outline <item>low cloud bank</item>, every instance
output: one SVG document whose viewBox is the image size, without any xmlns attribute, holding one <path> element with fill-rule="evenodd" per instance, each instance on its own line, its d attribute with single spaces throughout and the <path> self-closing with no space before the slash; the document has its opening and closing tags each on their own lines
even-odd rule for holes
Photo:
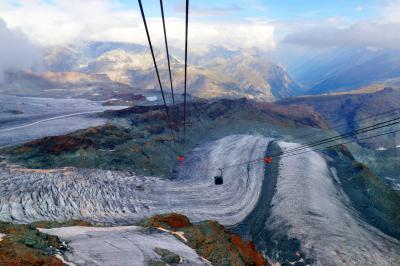
<svg viewBox="0 0 400 266">
<path fill-rule="evenodd" d="M 23 34 L 17 31 L 13 31 L 9 29 L 4 21 L 0 19 L 0 62 L 0 81 L 3 80 L 4 72 L 10 70 L 25 70 L 31 68 L 41 57 L 41 53 L 40 48 L 30 42 L 28 38 Z"/>
<path fill-rule="evenodd" d="M 285 43 L 297 44 L 299 45 L 317 47 L 370 47 L 395 49 L 400 47 L 400 23 L 384 23 L 360 22 L 345 28 L 320 27 L 289 34 L 284 40 Z"/>
<path fill-rule="evenodd" d="M 26 34 L 30 40 L 43 46 L 65 45 L 88 41 L 108 41 L 134 43 L 147 45 L 147 41 L 142 20 L 137 8 L 129 9 L 124 9 L 117 5 L 118 1 L 106 0 L 90 0 L 86 1 L 70 0 L 59 0 L 50 2 L 44 1 L 20 1 L 18 5 L 10 5 L 0 8 L 0 15 L 12 29 L 17 29 Z M 274 25 L 263 20 L 228 21 L 220 20 L 204 21 L 194 16 L 189 22 L 189 34 L 190 42 L 189 47 L 193 52 L 207 49 L 210 45 L 223 47 L 228 49 L 257 48 L 264 50 L 270 50 L 275 48 L 274 33 Z M 185 25 L 184 17 L 167 17 L 167 30 L 171 45 L 184 49 Z M 158 15 L 151 17 L 150 6 L 145 2 L 144 8 L 148 15 L 148 22 L 151 35 L 154 45 L 163 47 L 164 43 L 161 20 Z"/>
</svg>

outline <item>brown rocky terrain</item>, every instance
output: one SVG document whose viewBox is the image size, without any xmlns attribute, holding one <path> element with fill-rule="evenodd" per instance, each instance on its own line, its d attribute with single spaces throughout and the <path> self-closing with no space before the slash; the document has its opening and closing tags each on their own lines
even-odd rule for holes
<svg viewBox="0 0 400 266">
<path fill-rule="evenodd" d="M 269 264 L 262 254 L 256 250 L 255 244 L 251 241 L 243 241 L 238 235 L 230 233 L 226 228 L 217 222 L 213 221 L 208 221 L 192 224 L 186 216 L 174 213 L 162 215 L 156 215 L 144 222 L 144 226 L 168 230 L 180 236 L 178 238 L 194 249 L 204 258 L 208 260 L 214 265 L 255 265 L 260 266 Z"/>
</svg>

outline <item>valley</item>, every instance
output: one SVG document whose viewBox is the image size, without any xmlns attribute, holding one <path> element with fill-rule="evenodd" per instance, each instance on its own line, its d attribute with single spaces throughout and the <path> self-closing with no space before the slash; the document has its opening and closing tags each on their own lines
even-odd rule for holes
<svg viewBox="0 0 400 266">
<path fill-rule="evenodd" d="M 143 1 L 107 0 L 93 1 L 3 0 L 0 6 L 0 266 L 338 266 L 400 266 L 400 19 L 400 0 L 380 1 L 188 1 Z"/>
<path fill-rule="evenodd" d="M 71 132 L 84 128 L 102 125 L 107 121 L 101 118 L 91 116 L 91 115 L 103 112 L 108 109 L 122 109 L 126 107 L 122 106 L 104 106 L 101 102 L 97 102 L 81 99 L 77 100 L 71 99 L 37 98 L 0 95 L 0 147 L 9 146 L 48 136 L 65 134 Z"/>
<path fill-rule="evenodd" d="M 269 261 L 281 262 L 318 263 L 329 265 L 354 261 L 361 263 L 394 264 L 399 258 L 398 206 L 392 204 L 400 199 L 400 194 L 376 177 L 370 177 L 366 170 L 360 172 L 357 162 L 342 151 L 334 149 L 323 152 L 311 151 L 291 157 L 281 156 L 274 159 L 275 168 L 269 168 L 261 159 L 267 154 L 275 154 L 280 150 L 290 150 L 302 143 L 306 134 L 320 139 L 329 134 L 329 124 L 312 107 L 293 104 L 258 103 L 245 99 L 190 102 L 191 116 L 185 162 L 177 165 L 174 141 L 169 132 L 161 106 L 138 106 L 120 110 L 109 110 L 96 116 L 108 120 L 107 124 L 77 131 L 61 136 L 51 136 L 2 149 L 3 165 L 1 171 L 2 195 L 0 199 L 1 220 L 16 223 L 29 223 L 45 220 L 52 221 L 83 220 L 98 226 L 139 226 L 142 220 L 153 215 L 174 212 L 186 215 L 196 224 L 206 220 L 216 220 L 245 239 L 253 240 L 259 250 L 265 252 Z M 71 241 L 72 246 L 80 245 L 70 231 L 79 238 L 92 233 L 68 228 L 43 231 Z M 119 235 L 113 232 L 117 227 L 93 234 L 107 243 Z M 221 186 L 214 185 L 213 178 L 221 167 L 229 167 L 223 171 L 225 183 Z M 131 240 L 146 236 L 126 227 L 121 233 Z M 65 258 L 79 264 L 83 253 L 64 252 Z M 144 257 L 146 261 L 156 258 L 151 245 Z M 364 188 L 354 192 L 355 183 L 350 180 L 357 180 Z M 257 159 L 259 160 L 232 168 L 228 166 Z M 362 209 L 365 202 L 371 202 L 371 210 Z M 196 258 L 186 253 L 185 257 L 190 261 Z M 179 134 L 181 125 L 177 122 L 175 130 Z M 179 106 L 173 112 L 179 117 Z M 377 194 L 371 199 L 370 190 Z M 154 246 L 164 246 L 159 241 Z M 374 201 L 376 195 L 382 201 Z M 165 236 L 153 236 L 160 240 Z"/>
<path fill-rule="evenodd" d="M 338 52 L 339 57 L 330 62 L 331 52 L 311 60 L 302 72 L 293 72 L 299 83 L 295 81 L 284 67 L 258 49 L 232 50 L 221 47 L 211 47 L 201 55 L 193 54 L 189 63 L 188 126 L 184 143 L 182 118 L 183 108 L 184 66 L 180 50 L 171 58 L 174 92 L 174 100 L 168 86 L 164 89 L 171 116 L 168 124 L 151 59 L 146 46 L 112 42 L 90 42 L 85 44 L 46 48 L 41 66 L 29 71 L 7 71 L 0 85 L 0 232 L 5 240 L 0 247 L 0 257 L 12 261 L 21 256 L 3 246 L 10 245 L 38 261 L 74 265 L 123 264 L 136 259 L 140 265 L 164 265 L 170 263 L 185 265 L 221 265 L 227 261 L 241 265 L 265 265 L 277 263 L 284 265 L 396 265 L 400 258 L 399 178 L 398 159 L 398 132 L 368 139 L 374 134 L 387 132 L 386 128 L 345 138 L 349 143 L 342 145 L 343 140 L 337 139 L 315 150 L 307 144 L 357 130 L 398 117 L 400 97 L 395 64 L 379 65 L 383 70 L 367 79 L 371 64 L 380 56 L 361 50 L 353 54 L 358 66 L 345 66 L 347 51 Z M 168 81 L 168 70 L 164 63 L 160 63 L 161 81 Z M 156 62 L 165 62 L 166 56 L 156 48 Z M 223 184 L 216 185 L 213 178 L 222 172 Z M 262 159 L 270 156 L 273 162 L 265 163 Z M 52 248 L 43 239 L 51 239 Z M 183 163 L 175 159 L 182 155 Z M 390 130 L 398 129 L 397 123 Z"/>
</svg>

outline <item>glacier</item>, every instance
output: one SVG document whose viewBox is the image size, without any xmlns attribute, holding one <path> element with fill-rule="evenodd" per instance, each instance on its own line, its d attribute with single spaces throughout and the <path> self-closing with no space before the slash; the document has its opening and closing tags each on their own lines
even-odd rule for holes
<svg viewBox="0 0 400 266">
<path fill-rule="evenodd" d="M 68 168 L 47 170 L 36 170 L 13 167 L 3 167 L 0 171 L 0 220 L 21 223 L 25 223 L 42 220 L 53 220 L 82 219 L 92 222 L 116 225 L 131 225 L 146 217 L 159 213 L 176 212 L 186 215 L 194 222 L 208 219 L 217 221 L 227 226 L 235 226 L 245 219 L 252 211 L 258 203 L 265 176 L 263 160 L 234 167 L 229 166 L 263 157 L 273 139 L 254 135 L 233 135 L 200 145 L 187 155 L 184 164 L 176 167 L 176 175 L 170 179 L 147 176 L 138 176 L 133 173 L 101 170 Z M 279 170 L 276 174 L 276 187 L 271 201 L 263 204 L 270 204 L 268 216 L 265 221 L 265 228 L 273 232 L 271 240 L 280 235 L 285 235 L 300 240 L 301 250 L 309 257 L 314 259 L 317 265 L 377 265 L 396 265 L 400 260 L 400 242 L 368 224 L 352 206 L 351 202 L 341 188 L 339 179 L 334 168 L 329 168 L 325 158 L 319 153 L 310 150 L 292 157 L 283 155 L 279 159 Z M 49 231 L 75 243 L 76 239 L 84 238 L 88 233 L 71 228 L 75 235 L 70 236 L 68 229 Z M 224 168 L 224 185 L 215 186 L 212 177 L 218 173 L 218 168 Z M 296 148 L 299 144 L 278 141 L 277 143 L 282 150 Z"/>
<path fill-rule="evenodd" d="M 266 222 L 266 227 L 277 235 L 285 234 L 292 238 L 300 240 L 303 251 L 310 257 L 315 258 L 318 265 L 397 265 L 400 260 L 400 245 L 399 241 L 386 235 L 363 220 L 357 212 L 352 208 L 350 200 L 342 190 L 334 169 L 329 168 L 324 158 L 319 153 L 308 150 L 307 154 L 303 151 L 295 156 L 281 155 L 276 191 L 272 199 L 270 215 Z M 283 151 L 301 147 L 297 143 L 277 142 Z"/>
</svg>

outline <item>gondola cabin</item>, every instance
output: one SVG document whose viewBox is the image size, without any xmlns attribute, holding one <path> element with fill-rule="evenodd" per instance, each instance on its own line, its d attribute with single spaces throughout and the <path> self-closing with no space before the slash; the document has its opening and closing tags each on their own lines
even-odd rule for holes
<svg viewBox="0 0 400 266">
<path fill-rule="evenodd" d="M 223 183 L 223 176 L 222 169 L 219 169 L 219 174 L 215 176 L 214 177 L 214 181 L 215 185 L 222 185 Z"/>
</svg>

